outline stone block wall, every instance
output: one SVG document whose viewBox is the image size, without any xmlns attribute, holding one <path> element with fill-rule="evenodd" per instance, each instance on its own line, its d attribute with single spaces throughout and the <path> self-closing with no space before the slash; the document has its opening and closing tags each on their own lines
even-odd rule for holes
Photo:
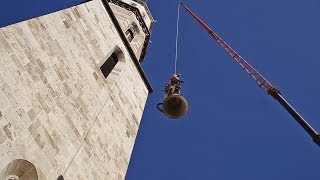
<svg viewBox="0 0 320 180">
<path fill-rule="evenodd" d="M 139 72 L 130 57 L 109 16 L 100 0 L 95 0 L 61 11 L 5 27 L 0 29 L 0 169 L 0 176 L 6 173 L 11 163 L 20 160 L 26 161 L 34 165 L 39 179 L 57 179 L 58 175 L 63 175 L 65 179 L 124 179 L 145 104 L 148 95 L 148 91 Z M 101 66 L 115 49 L 122 52 L 122 57 L 109 76 L 105 78 L 100 70 Z M 127 15 L 126 10 L 119 9 L 118 14 L 122 12 Z"/>
</svg>

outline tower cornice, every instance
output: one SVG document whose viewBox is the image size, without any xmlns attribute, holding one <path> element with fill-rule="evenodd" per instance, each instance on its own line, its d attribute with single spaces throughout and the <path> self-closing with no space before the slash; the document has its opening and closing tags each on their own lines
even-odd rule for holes
<svg viewBox="0 0 320 180">
<path fill-rule="evenodd" d="M 150 39 L 151 33 L 149 32 L 152 30 L 153 20 L 152 16 L 150 17 L 150 12 L 147 11 L 149 17 L 152 18 L 151 20 L 152 20 L 150 27 L 150 30 L 149 29 L 144 20 L 143 21 L 143 17 L 141 14 L 139 9 L 138 8 L 124 2 L 119 0 L 106 0 L 120 7 L 125 8 L 125 9 L 134 13 L 145 35 L 145 39 L 143 45 L 143 46 L 140 57 L 139 62 L 141 62 L 143 61 L 146 54 L 146 50 L 148 46 Z M 146 8 L 145 2 L 143 5 Z M 139 2 L 138 2 L 138 3 L 142 4 Z M 136 0 L 135 2 L 137 2 Z"/>
</svg>

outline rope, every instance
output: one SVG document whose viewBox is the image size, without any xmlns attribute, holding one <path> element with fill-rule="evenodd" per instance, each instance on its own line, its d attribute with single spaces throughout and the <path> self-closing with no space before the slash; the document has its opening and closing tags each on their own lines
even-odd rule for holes
<svg viewBox="0 0 320 180">
<path fill-rule="evenodd" d="M 180 13 L 180 3 L 178 3 L 177 17 L 176 32 L 176 47 L 175 51 L 176 50 L 175 54 L 175 58 L 174 71 L 176 75 L 177 73 L 177 68 L 178 52 L 178 43 L 179 33 L 179 29 Z"/>
</svg>

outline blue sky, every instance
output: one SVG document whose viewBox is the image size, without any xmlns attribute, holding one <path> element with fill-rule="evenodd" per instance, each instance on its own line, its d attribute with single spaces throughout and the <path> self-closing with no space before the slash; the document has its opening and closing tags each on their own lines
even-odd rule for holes
<svg viewBox="0 0 320 180">
<path fill-rule="evenodd" d="M 232 180 L 239 179 L 250 180 L 317 179 L 319 175 L 320 148 L 313 143 L 308 135 L 280 105 L 277 101 L 263 92 L 204 30 L 181 8 L 178 70 L 185 82 L 182 87 L 182 94 L 188 100 L 190 107 L 188 114 L 179 120 L 170 120 L 157 110 L 156 104 L 163 101 L 163 87 L 173 72 L 174 59 L 177 4 L 175 0 L 165 0 L 157 1 L 149 0 L 148 4 L 157 22 L 154 27 L 152 35 L 152 44 L 150 44 L 146 58 L 142 65 L 156 91 L 149 96 L 127 174 L 126 180 Z M 201 17 L 207 24 L 281 91 L 283 95 L 315 129 L 320 130 L 320 105 L 319 98 L 320 86 L 318 78 L 320 76 L 319 47 L 320 37 L 320 1 L 316 0 L 301 1 L 297 0 L 267 1 L 243 0 L 212 1 L 204 0 L 191 1 L 185 0 L 185 4 Z M 59 0 L 54 1 L 44 0 L 24 1 L 20 0 L 4 0 L 0 14 L 0 26 L 2 26 L 55 11 L 82 2 Z"/>
</svg>

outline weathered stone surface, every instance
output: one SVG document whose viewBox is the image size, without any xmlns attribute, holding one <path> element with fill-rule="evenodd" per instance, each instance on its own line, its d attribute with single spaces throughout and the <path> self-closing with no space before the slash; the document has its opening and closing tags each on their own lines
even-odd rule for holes
<svg viewBox="0 0 320 180">
<path fill-rule="evenodd" d="M 68 9 L 5 27 L 0 29 L 0 160 L 0 171 L 6 168 L 10 162 L 14 162 L 18 159 L 25 159 L 36 167 L 28 174 L 23 167 L 11 173 L 28 178 L 38 176 L 39 179 L 56 179 L 59 175 L 63 175 L 65 179 L 124 179 L 127 168 L 147 97 L 148 91 L 139 72 L 134 64 L 108 14 L 99 0 L 95 0 Z M 112 8 L 116 15 L 124 31 L 134 22 L 139 25 L 133 13 L 123 8 L 111 4 Z M 121 58 L 109 76 L 105 79 L 99 68 L 115 50 L 121 51 Z M 137 55 L 141 54 L 142 44 L 145 37 L 141 34 L 136 36 L 131 43 L 132 48 Z M 24 163 L 18 164 L 24 167 Z"/>
</svg>

